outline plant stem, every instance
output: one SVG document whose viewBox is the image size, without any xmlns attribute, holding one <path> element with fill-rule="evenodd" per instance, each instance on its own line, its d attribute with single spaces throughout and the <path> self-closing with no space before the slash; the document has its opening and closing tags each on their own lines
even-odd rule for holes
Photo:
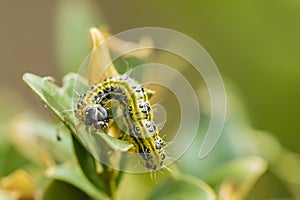
<svg viewBox="0 0 300 200">
<path fill-rule="evenodd" d="M 109 183 L 109 188 L 111 196 L 111 198 L 112 200 L 116 200 L 116 177 L 114 175 L 112 176 L 111 177 Z M 111 173 L 113 174 L 115 173 Z"/>
<path fill-rule="evenodd" d="M 105 181 L 107 184 L 107 193 L 110 197 L 110 200 L 116 200 L 116 189 L 117 191 L 116 185 L 116 181 L 119 173 L 118 172 L 118 171 L 109 167 L 105 166 L 103 169 L 103 177 Z"/>
</svg>

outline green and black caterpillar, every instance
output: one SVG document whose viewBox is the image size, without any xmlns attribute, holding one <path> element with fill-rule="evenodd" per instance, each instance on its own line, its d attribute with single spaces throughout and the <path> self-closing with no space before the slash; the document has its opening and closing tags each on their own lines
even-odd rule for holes
<svg viewBox="0 0 300 200">
<path fill-rule="evenodd" d="M 109 122 L 113 119 L 110 115 L 111 107 L 111 101 L 116 100 L 119 104 L 122 111 L 123 119 L 126 129 L 125 137 L 123 137 L 135 146 L 135 152 L 140 154 L 141 162 L 148 170 L 155 170 L 164 166 L 165 154 L 164 149 L 165 143 L 159 135 L 158 129 L 153 121 L 153 112 L 149 100 L 149 95 L 144 87 L 136 82 L 126 74 L 121 76 L 111 77 L 106 78 L 103 82 L 91 86 L 85 93 L 80 96 L 74 109 L 75 115 L 87 128 L 92 127 L 97 130 L 101 130 L 109 126 Z"/>
</svg>

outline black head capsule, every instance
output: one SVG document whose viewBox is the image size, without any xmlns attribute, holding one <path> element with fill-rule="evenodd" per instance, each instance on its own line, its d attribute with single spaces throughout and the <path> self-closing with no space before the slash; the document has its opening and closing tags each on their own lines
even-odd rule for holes
<svg viewBox="0 0 300 200">
<path fill-rule="evenodd" d="M 100 105 L 97 104 L 93 106 L 88 107 L 85 113 L 85 125 L 89 126 L 93 126 L 97 129 L 101 129 L 105 127 L 106 127 L 107 124 L 109 119 L 108 116 L 108 114 L 105 108 L 104 108 Z"/>
</svg>

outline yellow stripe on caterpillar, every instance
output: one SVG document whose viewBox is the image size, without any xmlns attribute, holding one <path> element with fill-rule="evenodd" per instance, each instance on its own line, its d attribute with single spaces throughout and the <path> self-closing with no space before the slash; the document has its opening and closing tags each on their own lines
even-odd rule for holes
<svg viewBox="0 0 300 200">
<path fill-rule="evenodd" d="M 123 121 L 127 128 L 126 135 L 127 140 L 135 146 L 135 152 L 139 154 L 141 159 L 141 163 L 147 168 L 151 170 L 155 170 L 163 166 L 163 162 L 165 158 L 165 154 L 163 149 L 165 145 L 165 143 L 159 135 L 158 131 L 152 119 L 153 117 L 153 112 L 149 100 L 149 95 L 155 94 L 150 90 L 146 89 L 128 76 L 126 75 L 119 76 L 106 78 L 103 82 L 93 85 L 83 94 L 78 99 L 77 104 L 74 109 L 75 115 L 79 120 L 82 123 L 86 125 L 86 127 L 91 127 L 98 130 L 102 130 L 103 128 L 107 127 L 112 118 L 109 114 L 111 111 L 111 101 L 115 100 L 118 102 L 123 114 Z"/>
</svg>

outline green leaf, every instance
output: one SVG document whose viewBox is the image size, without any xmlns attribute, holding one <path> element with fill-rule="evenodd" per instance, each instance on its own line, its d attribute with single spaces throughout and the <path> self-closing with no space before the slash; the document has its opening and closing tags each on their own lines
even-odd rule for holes
<svg viewBox="0 0 300 200">
<path fill-rule="evenodd" d="M 63 86 L 59 87 L 54 83 L 52 78 L 48 77 L 43 78 L 33 74 L 27 73 L 22 76 L 24 81 L 31 89 L 53 112 L 73 133 L 77 135 L 76 132 L 72 112 L 72 99 L 74 91 L 74 86 L 76 82 L 76 89 L 87 88 L 86 83 L 83 78 L 74 73 L 67 74 L 63 79 Z M 98 134 L 112 149 L 122 151 L 122 152 L 126 151 L 132 147 L 132 145 L 126 142 L 111 137 L 106 134 L 102 133 Z"/>
<path fill-rule="evenodd" d="M 84 148 L 82 146 L 74 136 L 72 136 L 73 142 L 74 150 L 77 156 L 77 160 L 82 170 L 85 175 L 89 180 L 91 182 L 102 191 L 106 191 L 106 189 L 104 181 L 100 179 L 99 175 L 97 172 L 97 167 L 95 162 L 97 162 L 91 154 Z"/>
<path fill-rule="evenodd" d="M 102 138 L 106 143 L 107 144 L 114 150 L 123 152 L 127 152 L 129 149 L 133 147 L 133 144 L 132 144 L 128 142 L 123 140 L 117 139 L 106 134 L 102 132 L 96 131 L 94 133 Z"/>
<path fill-rule="evenodd" d="M 56 180 L 53 180 L 46 188 L 42 198 L 44 200 L 54 200 L 52 199 L 61 200 L 70 199 L 74 200 L 78 200 L 87 199 L 89 198 L 87 194 L 86 194 L 82 191 L 72 185 L 65 182 L 60 181 Z"/>
<path fill-rule="evenodd" d="M 86 139 L 80 140 L 76 132 L 72 112 L 72 100 L 75 83 L 76 85 L 76 89 L 82 90 L 80 89 L 86 88 L 86 84 L 83 78 L 80 77 L 76 74 L 72 73 L 65 76 L 63 80 L 63 87 L 58 87 L 51 78 L 47 77 L 43 78 L 32 74 L 26 74 L 22 77 L 24 81 L 32 90 L 54 113 L 73 133 L 73 143 L 78 162 L 83 172 L 90 184 L 93 183 L 99 190 L 106 191 L 104 183 L 99 177 L 95 163 L 95 161 L 87 149 L 95 156 L 101 155 L 107 162 L 107 150 L 112 149 L 121 152 L 127 151 L 134 146 L 127 142 L 112 137 L 99 131 L 95 134 L 86 135 L 83 129 L 79 134 L 79 135 Z M 98 148 L 96 150 L 101 152 L 94 152 L 88 147 L 93 144 Z M 89 136 L 96 137 L 95 140 L 91 138 L 91 142 L 84 137 Z M 82 143 L 85 148 L 82 148 Z M 98 157 L 102 161 L 104 160 Z"/>
<path fill-rule="evenodd" d="M 214 185 L 221 184 L 220 192 L 222 192 L 222 187 L 231 187 L 232 191 L 231 192 L 235 195 L 242 199 L 246 196 L 255 184 L 259 178 L 263 175 L 267 168 L 267 162 L 263 159 L 259 157 L 255 156 L 250 156 L 238 159 L 226 163 L 217 167 L 217 169 L 213 170 L 211 174 L 213 174 L 208 182 Z"/>
<path fill-rule="evenodd" d="M 38 97 L 44 102 L 46 106 L 48 106 L 61 121 L 74 132 L 75 128 L 73 124 L 72 116 L 72 112 L 70 112 L 72 109 L 72 96 L 68 96 L 73 93 L 69 91 L 71 90 L 70 84 L 71 80 L 76 79 L 77 75 L 75 74 L 71 74 L 67 75 L 68 77 L 64 79 L 66 81 L 63 83 L 68 85 L 67 90 L 64 88 L 59 88 L 53 81 L 52 77 L 46 77 L 42 78 L 33 74 L 27 73 L 23 75 L 23 80 Z"/>
<path fill-rule="evenodd" d="M 134 68 L 134 67 L 142 65 L 147 63 L 147 58 L 144 58 L 128 57 L 123 56 L 119 57 L 114 61 L 115 66 L 117 70 L 120 74 L 123 74 L 129 72 L 127 71 Z M 139 81 L 140 83 L 140 80 L 136 80 Z"/>
<path fill-rule="evenodd" d="M 20 117 L 13 119 L 10 124 L 9 135 L 11 141 L 14 145 L 17 150 L 27 158 L 33 162 L 40 165 L 44 165 L 48 166 L 52 164 L 64 162 L 68 160 L 74 159 L 72 152 L 72 146 L 71 142 L 70 133 L 68 129 L 63 126 L 58 127 L 58 126 L 52 123 L 39 120 L 33 118 L 29 116 L 20 116 Z"/>
<path fill-rule="evenodd" d="M 286 150 L 281 153 L 280 158 L 276 161 L 278 162 L 274 163 L 271 170 L 285 185 L 293 194 L 296 199 L 300 199 L 300 189 L 299 191 L 300 185 L 300 175 L 299 171 L 300 167 L 300 155 L 294 153 L 287 150 Z"/>
<path fill-rule="evenodd" d="M 28 160 L 23 157 L 24 156 L 20 154 L 9 140 L 6 134 L 3 133 L 5 133 L 4 128 L 2 124 L 0 124 L 0 138 L 1 136 L 0 145 L 0 177 L 5 176 L 17 169 L 24 166 L 24 165 L 28 165 Z M 13 158 L 15 159 L 10 159 Z"/>
<path fill-rule="evenodd" d="M 72 166 L 62 165 L 58 165 L 60 166 L 55 166 L 48 169 L 46 174 L 51 178 L 53 178 L 73 185 L 85 192 L 91 197 L 98 200 L 108 199 L 107 195 L 94 186 L 84 175 L 82 171 L 75 167 L 71 165 Z"/>
<path fill-rule="evenodd" d="M 194 177 L 186 175 L 182 175 L 174 180 L 169 180 L 166 182 L 160 185 L 151 195 L 148 199 L 151 200 L 170 200 L 168 199 L 177 200 L 212 200 L 216 199 L 216 196 L 214 192 L 210 186 L 209 186 L 204 182 Z"/>
</svg>

